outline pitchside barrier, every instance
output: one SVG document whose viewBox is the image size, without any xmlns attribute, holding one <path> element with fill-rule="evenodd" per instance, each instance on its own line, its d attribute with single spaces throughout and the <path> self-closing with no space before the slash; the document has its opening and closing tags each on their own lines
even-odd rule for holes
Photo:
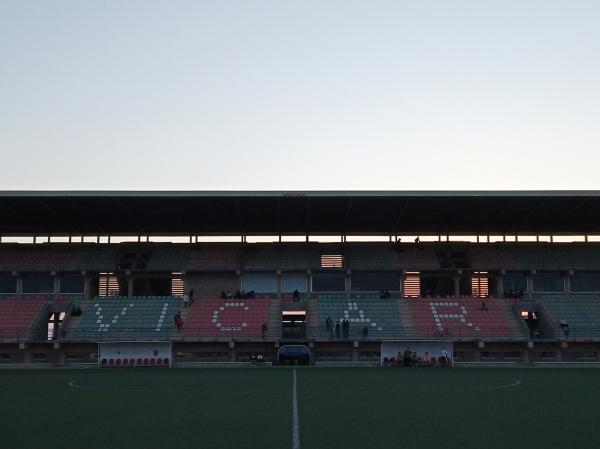
<svg viewBox="0 0 600 449">
<path fill-rule="evenodd" d="M 98 342 L 98 364 L 100 367 L 107 366 L 163 366 L 170 367 L 172 364 L 172 342 L 167 342 L 142 341 L 140 342 Z"/>
<path fill-rule="evenodd" d="M 453 362 L 453 342 L 448 340 L 394 340 L 392 341 L 382 341 L 381 346 L 381 365 L 394 364 L 398 364 L 399 358 L 407 349 L 416 354 L 417 358 L 423 360 L 427 355 L 429 362 L 425 364 L 434 365 L 441 365 L 448 364 L 451 366 Z M 448 358 L 447 363 L 440 363 L 440 359 L 444 350 L 448 353 Z"/>
</svg>

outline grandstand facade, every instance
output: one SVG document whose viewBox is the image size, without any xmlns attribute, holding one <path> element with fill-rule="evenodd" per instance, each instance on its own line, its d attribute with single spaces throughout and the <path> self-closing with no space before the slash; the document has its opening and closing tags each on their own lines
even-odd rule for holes
<svg viewBox="0 0 600 449">
<path fill-rule="evenodd" d="M 305 344 L 313 349 L 316 363 L 378 363 L 382 342 L 447 341 L 453 345 L 455 363 L 535 364 L 600 362 L 600 197 L 600 192 L 0 192 L 0 364 L 18 364 L 68 366 L 98 363 L 98 344 L 112 342 L 171 342 L 171 364 L 247 362 L 252 354 L 262 353 L 269 362 L 282 344 Z M 336 321 L 349 320 L 349 334 L 335 332 Z M 191 292 L 192 304 L 187 308 L 182 296 Z M 174 317 L 180 311 L 183 325 L 178 329 Z M 333 321 L 333 330 L 325 326 L 328 317 Z"/>
</svg>

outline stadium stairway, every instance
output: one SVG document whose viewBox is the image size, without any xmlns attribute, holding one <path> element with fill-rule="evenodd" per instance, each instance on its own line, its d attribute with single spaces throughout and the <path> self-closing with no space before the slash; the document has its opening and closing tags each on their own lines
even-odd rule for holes
<svg viewBox="0 0 600 449">
<path fill-rule="evenodd" d="M 91 303 L 90 301 L 85 301 L 74 301 L 65 318 L 61 324 L 59 330 L 59 338 L 63 338 L 62 335 L 65 335 L 64 339 L 69 339 L 75 329 L 79 327 L 80 322 L 82 318 L 88 309 Z M 73 308 L 77 306 L 81 309 L 81 315 L 75 316 L 72 315 Z"/>
<path fill-rule="evenodd" d="M 405 333 L 408 338 L 414 338 L 418 337 L 418 334 L 413 316 L 410 309 L 409 303 L 410 299 L 403 298 L 399 298 L 395 301 L 397 301 L 398 309 L 400 317 Z"/>
<path fill-rule="evenodd" d="M 530 337 L 530 332 L 528 326 L 520 316 L 520 312 L 512 307 L 507 300 L 499 297 L 496 301 L 501 311 L 504 315 L 513 332 L 513 335 L 518 338 L 529 339 Z"/>
<path fill-rule="evenodd" d="M 311 298 L 307 300 L 306 334 L 307 338 L 319 338 L 320 326 L 319 304 L 317 298 Z"/>
<path fill-rule="evenodd" d="M 281 300 L 277 299 L 270 299 L 269 310 L 269 315 L 268 326 L 265 338 L 268 340 L 279 340 L 282 336 L 282 305 Z"/>
</svg>

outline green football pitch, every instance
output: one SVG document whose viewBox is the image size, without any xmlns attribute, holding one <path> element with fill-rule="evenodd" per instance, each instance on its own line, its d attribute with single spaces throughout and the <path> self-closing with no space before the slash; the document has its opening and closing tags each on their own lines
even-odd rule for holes
<svg viewBox="0 0 600 449">
<path fill-rule="evenodd" d="M 121 449 L 144 448 L 218 449 L 223 448 L 307 449 L 460 448 L 512 449 L 525 448 L 600 448 L 600 371 L 593 369 L 519 369 L 335 368 L 177 369 L 150 369 L 137 369 L 0 371 L 0 448 L 5 449 Z M 296 376 L 296 395 L 294 391 L 294 371 Z M 294 395 L 297 413 L 294 420 Z"/>
</svg>

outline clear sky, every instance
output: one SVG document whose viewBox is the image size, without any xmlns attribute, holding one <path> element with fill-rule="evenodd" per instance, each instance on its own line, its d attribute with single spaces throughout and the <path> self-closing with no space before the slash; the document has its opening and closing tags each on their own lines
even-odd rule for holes
<svg viewBox="0 0 600 449">
<path fill-rule="evenodd" d="M 284 189 L 600 189 L 600 0 L 350 1 L 60 1 L 0 0 L 0 189 Z"/>
</svg>

